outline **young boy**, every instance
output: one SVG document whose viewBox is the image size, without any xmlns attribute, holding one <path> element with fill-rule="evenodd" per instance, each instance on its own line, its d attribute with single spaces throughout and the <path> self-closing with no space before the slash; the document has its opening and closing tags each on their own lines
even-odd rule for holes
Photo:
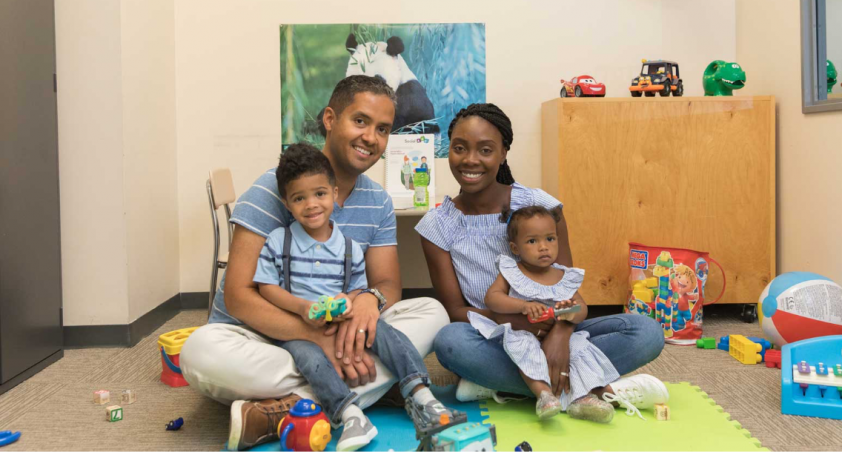
<svg viewBox="0 0 842 452">
<path fill-rule="evenodd" d="M 276 174 L 281 201 L 296 220 L 287 228 L 276 228 L 268 237 L 260 255 L 254 279 L 262 296 L 278 307 L 299 315 L 314 328 L 325 328 L 325 319 L 309 319 L 310 306 L 322 295 L 346 299 L 346 310 L 333 321 L 342 321 L 353 317 L 353 299 L 367 288 L 363 252 L 358 244 L 346 238 L 330 219 L 337 194 L 335 176 L 327 157 L 309 144 L 294 144 L 282 155 Z M 335 371 L 332 363 L 319 346 L 309 341 L 297 340 L 278 343 L 292 355 L 299 372 L 306 378 L 334 426 L 345 425 L 337 447 L 338 452 L 356 450 L 368 444 L 377 434 L 377 430 L 356 404 L 357 394 L 351 391 Z M 403 333 L 379 319 L 375 339 L 371 349 L 391 372 L 397 376 L 403 398 L 413 398 L 429 422 L 439 419 L 442 414 L 453 415 L 433 395 L 428 387 L 429 377 L 422 358 L 408 338 Z M 286 233 L 292 237 L 288 247 L 284 246 Z M 290 268 L 283 268 L 285 260 Z"/>
</svg>

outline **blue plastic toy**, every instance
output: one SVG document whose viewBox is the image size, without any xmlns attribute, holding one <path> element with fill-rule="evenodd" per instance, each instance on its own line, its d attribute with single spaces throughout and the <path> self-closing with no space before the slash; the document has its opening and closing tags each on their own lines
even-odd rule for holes
<svg viewBox="0 0 842 452">
<path fill-rule="evenodd" d="M 782 357 L 781 376 L 782 380 L 781 391 L 781 410 L 783 414 L 826 418 L 842 420 L 842 335 L 808 339 L 784 345 L 781 353 Z"/>
<path fill-rule="evenodd" d="M 0 431 L 0 447 L 5 446 L 11 444 L 15 442 L 20 438 L 21 434 L 20 432 L 16 432 L 12 433 L 11 431 Z"/>
<path fill-rule="evenodd" d="M 171 421 L 166 425 L 166 430 L 171 430 L 173 431 L 178 430 L 182 427 L 184 422 L 182 417 L 179 418 Z"/>
<path fill-rule="evenodd" d="M 516 445 L 515 452 L 532 452 L 533 450 L 531 446 L 527 441 L 524 441 L 517 446 Z"/>
</svg>

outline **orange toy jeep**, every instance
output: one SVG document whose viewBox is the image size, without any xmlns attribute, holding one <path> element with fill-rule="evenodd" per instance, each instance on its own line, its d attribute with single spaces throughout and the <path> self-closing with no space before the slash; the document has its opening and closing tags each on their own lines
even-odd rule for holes
<svg viewBox="0 0 842 452">
<path fill-rule="evenodd" d="M 654 97 L 657 92 L 663 97 L 667 97 L 671 93 L 676 97 L 681 97 L 683 94 L 683 82 L 680 78 L 679 67 L 678 63 L 662 60 L 651 60 L 647 61 L 644 58 L 641 70 L 640 75 L 634 78 L 629 89 L 633 97 L 641 97 L 644 93 L 648 97 Z"/>
</svg>

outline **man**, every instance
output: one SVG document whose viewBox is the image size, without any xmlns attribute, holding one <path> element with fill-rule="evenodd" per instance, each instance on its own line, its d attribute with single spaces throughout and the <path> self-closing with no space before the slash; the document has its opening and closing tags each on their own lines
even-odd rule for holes
<svg viewBox="0 0 842 452">
<path fill-rule="evenodd" d="M 322 118 L 327 134 L 323 151 L 334 168 L 339 195 L 331 218 L 343 233 L 360 244 L 365 254 L 369 292 L 358 295 L 355 300 L 353 318 L 324 330 L 311 328 L 298 316 L 279 309 L 261 297 L 253 280 L 259 254 L 269 233 L 276 228 L 290 223 L 293 219 L 281 202 L 273 169 L 263 175 L 239 199 L 231 219 L 235 226 L 227 270 L 215 298 L 210 323 L 194 331 L 181 350 L 180 363 L 184 377 L 200 393 L 232 406 L 228 449 L 241 450 L 277 438 L 277 424 L 300 397 L 313 398 L 309 385 L 297 370 L 289 353 L 273 344 L 273 340 L 307 340 L 319 345 L 332 360 L 336 370 L 360 396 L 359 405 L 365 409 L 383 396 L 396 381 L 378 359 L 367 352 L 375 337 L 377 319 L 381 318 L 408 336 L 423 357 L 430 354 L 436 333 L 450 321 L 444 309 L 435 299 L 425 298 L 400 301 L 401 287 L 396 238 L 396 220 L 391 197 L 363 173 L 376 163 L 385 150 L 395 113 L 395 93 L 381 78 L 352 75 L 337 84 Z"/>
</svg>

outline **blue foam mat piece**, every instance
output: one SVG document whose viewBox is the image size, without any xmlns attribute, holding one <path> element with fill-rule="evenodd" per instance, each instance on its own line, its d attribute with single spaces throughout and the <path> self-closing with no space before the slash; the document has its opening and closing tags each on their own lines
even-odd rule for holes
<svg viewBox="0 0 842 452">
<path fill-rule="evenodd" d="M 413 451 L 418 447 L 418 442 L 415 438 L 415 431 L 413 423 L 403 408 L 377 406 L 368 408 L 364 412 L 378 429 L 378 435 L 369 445 L 359 450 L 364 451 L 386 451 L 391 449 L 397 451 Z M 486 416 L 480 412 L 479 402 L 458 402 L 455 397 L 456 384 L 444 387 L 431 386 L 432 391 L 440 401 L 450 408 L 466 412 L 469 422 L 481 422 Z M 254 447 L 251 451 L 280 451 L 280 444 L 277 440 Z M 332 439 L 325 451 L 335 451 L 337 442 L 342 432 L 342 428 L 331 431 Z"/>
</svg>

